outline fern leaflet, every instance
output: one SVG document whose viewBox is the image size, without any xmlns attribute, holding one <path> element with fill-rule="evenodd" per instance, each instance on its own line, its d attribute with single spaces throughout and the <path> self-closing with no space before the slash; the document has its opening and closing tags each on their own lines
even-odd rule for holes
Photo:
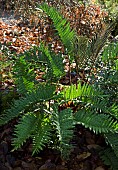
<svg viewBox="0 0 118 170">
<path fill-rule="evenodd" d="M 15 100 L 11 107 L 11 108 L 6 111 L 6 114 L 2 115 L 0 118 L 0 125 L 2 125 L 6 123 L 14 118 L 19 116 L 20 114 L 24 112 L 24 110 L 32 104 L 35 103 L 39 102 L 48 101 L 54 97 L 55 87 L 54 85 L 46 85 L 46 86 L 42 84 L 40 84 L 37 90 L 25 95 L 26 96 L 19 99 L 20 100 Z"/>
<path fill-rule="evenodd" d="M 110 166 L 112 170 L 118 170 L 118 156 L 117 158 L 115 154 L 111 148 L 108 148 L 106 149 L 105 150 L 100 152 L 100 157 L 104 162 L 104 164 Z"/>
<path fill-rule="evenodd" d="M 25 114 L 21 119 L 20 117 L 19 124 L 18 123 L 15 127 L 15 136 L 17 136 L 13 138 L 13 140 L 12 145 L 14 146 L 14 150 L 20 148 L 26 140 L 27 139 L 31 136 L 35 129 L 35 125 L 37 121 L 37 117 L 32 113 L 29 113 Z"/>
<path fill-rule="evenodd" d="M 94 92 L 93 88 L 87 84 L 85 84 L 82 86 L 80 82 L 78 85 L 79 86 L 73 85 L 72 85 L 68 87 L 64 87 L 64 88 L 61 94 L 62 94 L 65 99 L 68 100 L 72 100 L 79 97 L 86 96 L 92 96 L 92 95 Z"/>
<path fill-rule="evenodd" d="M 52 67 L 53 73 L 56 77 L 60 77 L 63 73 L 62 68 L 61 70 L 58 64 L 59 64 L 59 60 L 61 59 L 56 60 L 58 61 L 56 63 L 55 60 L 51 55 L 49 50 L 47 50 L 49 49 L 43 46 L 45 45 L 41 44 L 40 45 L 40 50 L 44 53 L 47 58 L 48 58 L 49 63 L 46 63 L 49 65 L 50 62 L 50 64 L 51 69 Z M 53 56 L 57 58 L 59 56 Z M 63 65 L 62 62 L 61 65 Z"/>
<path fill-rule="evenodd" d="M 14 66 L 14 74 L 15 72 L 14 76 L 16 79 L 15 78 L 15 82 L 17 85 L 18 91 L 19 93 L 24 95 L 25 94 L 28 92 L 33 90 L 34 88 L 34 81 L 35 79 L 34 68 L 29 68 L 31 67 L 31 63 L 29 63 L 25 60 L 25 56 L 23 55 L 19 56 L 18 57 L 18 58 Z"/>
<path fill-rule="evenodd" d="M 42 150 L 46 143 L 47 144 L 50 140 L 51 132 L 50 134 L 51 128 L 50 123 L 48 119 L 44 118 L 45 119 L 39 119 L 39 122 L 36 126 L 35 134 L 33 136 L 33 154 L 37 153 L 41 150 Z"/>
<path fill-rule="evenodd" d="M 108 143 L 109 141 L 109 143 L 114 151 L 114 152 L 118 158 L 118 133 L 107 133 L 106 135 L 105 133 L 105 137 L 107 141 Z M 117 125 L 117 130 L 118 128 L 118 123 Z"/>
<path fill-rule="evenodd" d="M 56 128 L 57 136 L 59 139 L 60 145 L 59 145 L 61 152 L 61 153 L 63 157 L 68 157 L 70 152 L 70 150 L 72 147 L 70 143 L 71 138 L 72 140 L 73 135 L 74 121 L 72 113 L 72 110 L 70 109 L 66 109 L 64 110 L 59 112 L 57 108 L 58 107 L 54 107 L 53 109 L 52 118 L 52 123 L 55 127 Z"/>
<path fill-rule="evenodd" d="M 115 129 L 117 122 L 114 122 L 110 116 L 105 114 L 98 114 L 94 113 L 94 111 L 85 110 L 83 109 L 84 110 L 79 110 L 79 111 L 75 113 L 75 122 L 76 120 L 77 124 L 81 124 L 85 126 L 85 127 L 91 129 L 89 130 L 93 130 L 96 134 L 100 133 L 104 133 L 111 132 L 109 131 L 115 132 Z"/>
</svg>

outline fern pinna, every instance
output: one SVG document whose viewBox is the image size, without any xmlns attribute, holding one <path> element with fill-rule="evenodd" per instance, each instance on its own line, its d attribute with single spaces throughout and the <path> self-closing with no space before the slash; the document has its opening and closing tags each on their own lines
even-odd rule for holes
<svg viewBox="0 0 118 170">
<path fill-rule="evenodd" d="M 118 168 L 118 158 L 115 154 L 111 148 L 105 148 L 107 149 L 103 149 L 100 153 L 100 156 L 103 161 L 104 161 L 105 165 L 111 166 L 110 167 L 110 169 L 113 170 L 117 170 Z"/>
<path fill-rule="evenodd" d="M 68 158 L 68 156 L 70 153 L 72 146 L 70 143 L 71 138 L 72 140 L 73 133 L 74 123 L 74 119 L 73 114 L 71 109 L 66 109 L 59 112 L 58 109 L 59 108 L 55 105 L 53 106 L 52 119 L 52 123 L 54 126 L 56 130 L 57 136 L 60 143 L 59 146 L 60 150 L 62 154 L 65 158 Z"/>
</svg>

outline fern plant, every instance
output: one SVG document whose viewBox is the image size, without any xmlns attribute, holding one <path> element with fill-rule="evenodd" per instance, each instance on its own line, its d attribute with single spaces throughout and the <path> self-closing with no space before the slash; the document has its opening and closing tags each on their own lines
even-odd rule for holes
<svg viewBox="0 0 118 170">
<path fill-rule="evenodd" d="M 117 105 L 116 101 L 110 105 L 108 100 L 109 94 L 104 93 L 104 90 L 99 86 L 94 86 L 94 84 L 83 84 L 79 83 L 76 85 L 71 85 L 67 87 L 64 86 L 61 92 L 57 94 L 57 87 L 60 77 L 64 75 L 63 55 L 61 53 L 57 55 L 51 51 L 41 43 L 39 47 L 35 47 L 31 49 L 31 50 L 17 56 L 14 67 L 14 73 L 19 94 L 19 99 L 15 100 L 9 109 L 4 112 L 4 114 L 0 118 L 0 125 L 4 125 L 16 117 L 18 119 L 18 123 L 15 127 L 15 131 L 13 140 L 12 144 L 15 150 L 22 146 L 27 139 L 31 138 L 33 143 L 33 147 L 32 149 L 33 155 L 41 150 L 47 145 L 51 143 L 55 144 L 54 140 L 58 140 L 59 146 L 55 146 L 61 151 L 62 156 L 67 159 L 70 153 L 72 147 L 70 141 L 73 136 L 73 129 L 76 124 L 82 124 L 83 126 L 92 130 L 96 133 L 100 133 L 103 134 L 115 152 L 116 157 L 118 152 L 117 143 L 118 122 L 117 115 Z M 74 45 L 76 37 L 76 33 L 70 29 L 70 27 L 66 20 L 62 18 L 58 12 L 53 8 L 43 4 L 41 7 L 52 19 L 61 39 L 65 46 L 65 52 L 69 55 L 76 56 L 78 48 L 75 49 Z M 63 110 L 59 110 L 59 106 L 69 101 L 74 102 L 77 107 L 75 114 L 70 107 Z M 44 72 L 43 82 L 39 82 L 36 78 L 35 71 Z M 56 135 L 56 139 L 53 139 L 52 131 L 54 131 Z M 98 53 L 98 49 L 97 51 L 96 56 Z M 104 38 L 106 39 L 106 35 Z M 101 48 L 101 44 L 99 47 Z"/>
<path fill-rule="evenodd" d="M 54 107 L 50 106 L 50 100 L 54 101 L 58 101 L 61 96 L 56 94 L 56 82 L 58 83 L 59 78 L 64 74 L 64 69 L 62 61 L 62 55 L 56 55 L 50 51 L 48 48 L 41 44 L 40 47 L 35 47 L 31 50 L 17 56 L 14 66 L 14 75 L 15 81 L 19 95 L 19 99 L 13 101 L 11 107 L 3 113 L 0 118 L 0 125 L 3 125 L 8 122 L 17 117 L 19 123 L 15 126 L 14 133 L 14 137 L 12 143 L 15 150 L 22 146 L 27 139 L 32 138 L 33 144 L 32 153 L 34 154 L 40 151 L 43 147 L 49 143 L 52 143 L 52 135 L 53 137 L 52 131 L 56 130 L 57 138 L 59 142 L 58 148 L 61 152 L 63 157 L 68 158 L 71 147 L 69 143 L 72 137 L 73 133 L 72 128 L 73 130 L 74 125 L 69 122 L 74 122 L 71 109 L 66 109 L 63 111 L 58 111 L 58 106 L 54 105 Z M 36 78 L 35 70 L 40 69 L 40 71 L 45 71 L 45 75 L 44 79 L 45 81 L 40 83 Z"/>
</svg>

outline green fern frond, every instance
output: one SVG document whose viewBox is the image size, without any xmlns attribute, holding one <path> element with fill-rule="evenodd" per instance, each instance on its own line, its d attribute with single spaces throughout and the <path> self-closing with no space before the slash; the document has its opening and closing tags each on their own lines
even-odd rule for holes
<svg viewBox="0 0 118 170">
<path fill-rule="evenodd" d="M 97 60 L 98 55 L 103 48 L 106 42 L 106 41 L 108 38 L 116 23 L 115 21 L 113 22 L 109 25 L 108 26 L 101 35 L 98 35 L 94 37 L 93 38 L 90 42 L 89 40 L 88 47 L 88 49 L 87 49 L 89 56 L 89 58 L 95 62 L 96 58 Z"/>
<path fill-rule="evenodd" d="M 76 62 L 80 69 L 81 67 L 83 68 L 87 65 L 91 63 L 92 65 L 90 66 L 93 66 L 94 65 L 96 60 L 97 60 L 99 54 L 105 45 L 106 42 L 108 38 L 116 23 L 115 21 L 111 23 L 104 31 L 101 35 L 96 35 L 91 39 L 90 40 L 85 36 L 75 36 L 75 38 L 73 42 L 74 44 L 74 50 L 75 58 Z"/>
<path fill-rule="evenodd" d="M 24 52 L 26 53 L 20 54 L 19 53 L 18 58 L 15 65 L 14 64 L 14 69 L 17 87 L 19 93 L 24 94 L 34 89 L 37 81 L 35 80 L 36 75 L 34 70 L 37 70 L 37 68 L 41 71 L 45 72 L 45 79 L 48 80 L 60 79 L 60 75 L 61 77 L 64 73 L 64 67 L 62 53 L 56 54 L 53 52 L 47 47 L 42 43 L 40 43 L 40 47 L 35 46 L 28 51 Z"/>
<path fill-rule="evenodd" d="M 66 49 L 67 47 L 68 52 L 71 52 L 72 48 L 72 41 L 74 40 L 75 34 L 74 30 L 71 30 L 70 25 L 67 21 L 67 20 L 63 18 L 61 14 L 54 8 L 49 6 L 45 3 L 39 6 L 39 8 L 41 8 L 52 20 L 54 24 L 56 30 L 57 30 L 60 37 L 62 41 L 62 42 L 65 46 Z"/>
<path fill-rule="evenodd" d="M 117 133 L 109 133 L 105 134 L 106 141 L 109 143 L 114 151 L 114 152 L 118 158 L 118 132 L 117 130 Z M 118 131 L 118 123 L 116 129 L 117 127 L 116 131 L 117 129 Z"/>
<path fill-rule="evenodd" d="M 63 62 L 62 58 L 58 58 L 60 57 L 53 54 L 55 53 L 52 54 L 47 47 L 45 47 L 41 42 L 40 47 L 40 49 L 47 58 L 46 61 L 49 61 L 47 63 L 47 67 L 48 65 L 50 69 L 51 68 L 53 72 L 51 73 L 53 74 L 57 77 L 63 76 L 61 75 L 64 73 L 64 69 Z"/>
<path fill-rule="evenodd" d="M 95 91 L 93 87 L 87 84 L 82 85 L 80 82 L 77 86 L 75 85 L 73 85 L 66 87 L 65 86 L 61 94 L 63 95 L 64 99 L 68 100 L 72 100 L 77 98 L 80 97 L 84 97 L 84 96 L 88 97 L 93 96 L 98 94 L 97 91 Z"/>
<path fill-rule="evenodd" d="M 32 113 L 28 113 L 26 114 L 21 118 L 20 118 L 19 122 L 15 127 L 15 131 L 14 129 L 15 133 L 15 137 L 13 139 L 12 145 L 14 146 L 14 150 L 15 150 L 21 147 L 26 140 L 30 137 L 31 137 L 31 136 L 34 131 L 36 126 L 35 126 L 37 121 L 37 117 Z"/>
<path fill-rule="evenodd" d="M 24 77 L 22 76 L 23 77 L 19 77 L 18 81 L 17 79 L 16 81 L 18 92 L 18 93 L 23 95 L 27 93 L 28 91 L 32 91 L 33 90 L 35 86 L 34 82 L 32 82 L 28 80 Z M 19 76 L 18 74 L 17 76 Z"/>
<path fill-rule="evenodd" d="M 23 55 L 19 56 L 16 57 L 18 57 L 16 63 L 15 63 L 13 71 L 14 71 L 15 82 L 17 85 L 18 92 L 21 94 L 26 94 L 28 92 L 32 91 L 34 88 L 34 83 L 35 77 L 34 68 L 31 68 L 31 63 L 30 63 L 25 60 L 25 56 Z"/>
<path fill-rule="evenodd" d="M 111 115 L 113 115 L 118 121 L 118 105 L 114 104 L 113 104 L 110 109 L 111 109 Z"/>
<path fill-rule="evenodd" d="M 73 42 L 74 49 L 73 47 L 74 51 L 73 49 L 74 54 L 74 58 L 76 63 L 78 67 L 78 71 L 80 68 L 84 68 L 85 65 L 89 59 L 88 54 L 88 45 L 89 39 L 85 36 L 75 36 L 75 40 Z"/>
<path fill-rule="evenodd" d="M 50 123 L 48 119 L 45 118 L 38 121 L 40 122 L 36 125 L 35 124 L 36 129 L 35 130 L 35 134 L 33 136 L 33 154 L 37 153 L 41 150 L 42 150 L 45 145 L 49 143 L 50 139 L 51 133 L 50 134 L 51 128 Z"/>
<path fill-rule="evenodd" d="M 96 134 L 100 133 L 115 132 L 116 123 L 109 115 L 105 114 L 97 114 L 93 111 L 87 110 L 82 109 L 84 110 L 79 110 L 79 111 L 75 113 L 75 122 L 76 120 L 77 124 L 81 124 L 85 126 L 85 127 L 91 129 L 89 130 L 93 130 Z"/>
<path fill-rule="evenodd" d="M 88 84 L 81 85 L 81 83 L 77 84 L 79 85 L 73 85 L 66 87 L 64 87 L 62 92 L 61 93 L 61 94 L 63 97 L 65 101 L 72 101 L 72 100 L 76 101 L 76 104 L 79 100 L 80 101 L 85 105 L 86 104 L 90 107 L 95 111 L 101 110 L 102 111 L 105 113 L 109 113 L 110 111 L 110 109 L 108 109 L 107 104 L 107 95 L 102 94 L 102 92 L 98 89 L 96 87 L 96 89 L 92 86 Z"/>
<path fill-rule="evenodd" d="M 68 157 L 70 153 L 70 151 L 72 147 L 70 143 L 71 138 L 72 140 L 73 135 L 74 121 L 72 113 L 72 110 L 70 109 L 66 109 L 62 111 L 59 112 L 57 107 L 55 107 L 53 108 L 52 119 L 52 124 L 55 126 L 57 135 L 58 138 L 60 143 L 59 145 L 61 153 L 63 157 Z"/>
<path fill-rule="evenodd" d="M 110 109 L 107 105 L 108 103 L 107 99 L 107 95 L 103 95 L 105 97 L 102 97 L 102 96 L 102 92 L 100 97 L 100 95 L 96 96 L 98 95 L 94 96 L 93 97 L 92 95 L 91 100 L 88 100 L 91 105 L 91 109 L 94 109 L 94 111 L 98 111 L 99 110 L 101 112 L 109 114 L 110 113 Z"/>
<path fill-rule="evenodd" d="M 111 167 L 111 170 L 118 170 L 118 157 L 116 157 L 116 156 L 112 149 L 111 148 L 107 148 L 109 149 L 106 149 L 100 152 L 100 157 L 103 161 L 105 165 L 107 165 Z"/>
<path fill-rule="evenodd" d="M 19 99 L 20 100 L 15 100 L 10 109 L 7 110 L 5 115 L 2 115 L 0 118 L 0 125 L 2 125 L 6 123 L 16 117 L 17 117 L 24 112 L 24 110 L 30 106 L 31 104 L 39 102 L 48 101 L 54 97 L 54 93 L 56 88 L 54 85 L 46 85 L 40 84 L 37 90 L 25 95 L 26 96 Z"/>
</svg>

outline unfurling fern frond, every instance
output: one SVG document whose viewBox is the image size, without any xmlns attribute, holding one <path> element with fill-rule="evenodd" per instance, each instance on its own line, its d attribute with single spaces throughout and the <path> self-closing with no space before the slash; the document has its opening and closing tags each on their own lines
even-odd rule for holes
<svg viewBox="0 0 118 170">
<path fill-rule="evenodd" d="M 45 145 L 49 143 L 51 134 L 51 128 L 50 124 L 49 119 L 45 118 L 43 119 L 39 119 L 39 121 L 35 127 L 36 127 L 35 132 L 33 136 L 33 154 L 37 153 L 44 148 Z"/>
<path fill-rule="evenodd" d="M 103 161 L 105 165 L 107 165 L 111 167 L 111 170 L 118 170 L 118 157 L 116 157 L 116 156 L 112 149 L 110 148 L 108 148 L 100 152 L 100 157 Z"/>
<path fill-rule="evenodd" d="M 52 20 L 54 24 L 56 30 L 57 30 L 62 42 L 65 46 L 66 49 L 67 47 L 68 52 L 71 52 L 72 48 L 72 40 L 73 42 L 75 35 L 75 33 L 72 29 L 71 31 L 70 25 L 67 21 L 67 20 L 63 18 L 61 14 L 54 8 L 53 7 L 49 7 L 46 3 L 43 4 L 38 7 L 41 8 Z"/>
<path fill-rule="evenodd" d="M 15 128 L 15 137 L 13 139 L 12 145 L 14 146 L 14 150 L 20 148 L 26 140 L 30 137 L 31 137 L 32 133 L 35 131 L 35 127 L 37 126 L 35 126 L 37 122 L 37 118 L 36 115 L 35 115 L 32 113 L 28 113 L 26 114 L 22 117 L 20 118 L 19 122 L 20 123 L 16 125 Z"/>
<path fill-rule="evenodd" d="M 55 127 L 57 135 L 58 138 L 60 143 L 59 145 L 61 153 L 64 158 L 67 158 L 69 156 L 70 152 L 70 151 L 72 147 L 70 143 L 71 138 L 72 140 L 73 135 L 74 121 L 72 113 L 72 110 L 70 109 L 66 109 L 62 111 L 59 112 L 57 107 L 55 107 L 53 108 L 52 119 L 52 123 Z"/>
<path fill-rule="evenodd" d="M 31 104 L 45 101 L 48 101 L 54 97 L 54 93 L 56 88 L 54 85 L 46 85 L 46 86 L 42 84 L 40 84 L 37 90 L 25 95 L 26 96 L 19 99 L 20 100 L 15 100 L 11 107 L 11 108 L 6 111 L 6 114 L 2 115 L 0 118 L 0 125 L 2 125 L 6 123 L 16 117 L 17 117 L 24 112 L 24 110 L 30 106 Z"/>
<path fill-rule="evenodd" d="M 114 121 L 109 115 L 103 114 L 97 114 L 93 111 L 87 110 L 82 109 L 75 113 L 75 122 L 76 120 L 77 124 L 81 124 L 85 126 L 85 127 L 91 129 L 89 130 L 93 130 L 96 134 L 100 133 L 115 132 L 115 129 L 117 122 Z"/>
<path fill-rule="evenodd" d="M 104 134 L 107 142 L 109 143 L 114 151 L 114 152 L 118 158 L 118 132 L 116 133 L 110 133 Z M 118 123 L 116 128 L 118 129 Z"/>
</svg>

